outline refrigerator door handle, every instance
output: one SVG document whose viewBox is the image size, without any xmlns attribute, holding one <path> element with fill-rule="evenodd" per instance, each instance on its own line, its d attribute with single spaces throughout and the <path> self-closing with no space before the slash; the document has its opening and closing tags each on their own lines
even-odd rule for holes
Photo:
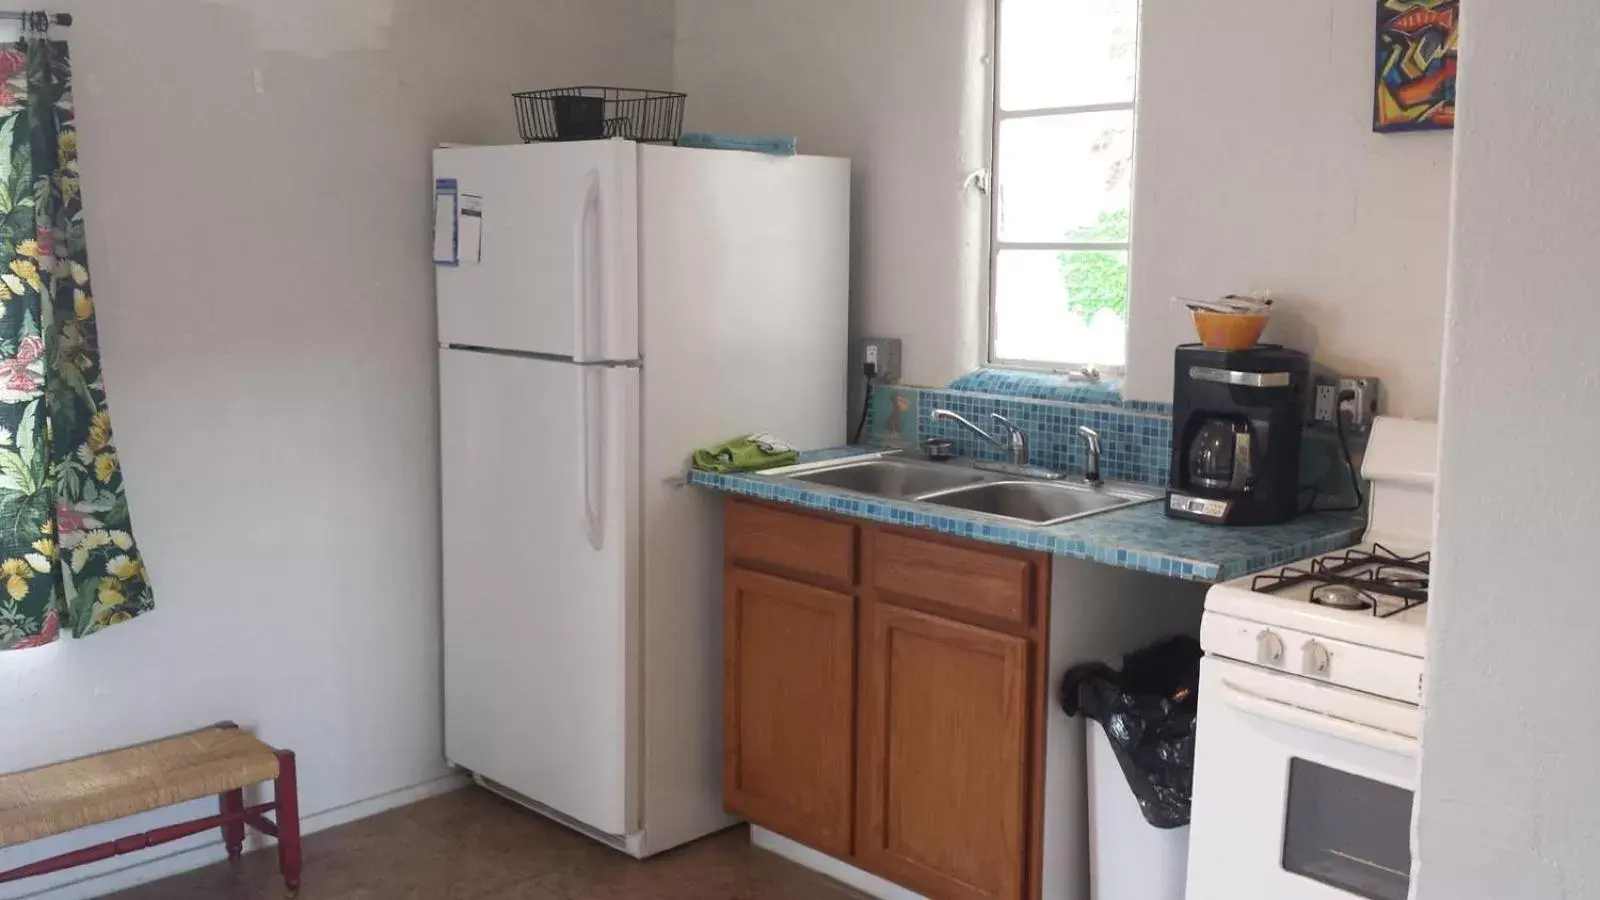
<svg viewBox="0 0 1600 900">
<path fill-rule="evenodd" d="M 598 170 L 590 169 L 584 179 L 583 197 L 574 228 L 575 246 L 574 348 L 573 359 L 579 363 L 591 361 L 590 336 L 599 330 L 597 320 L 601 310 L 603 268 L 600 254 L 601 178 Z"/>
<path fill-rule="evenodd" d="M 604 411 L 595 409 L 602 399 L 604 369 L 589 367 L 582 370 L 580 380 L 580 459 L 584 506 L 584 526 L 589 545 L 596 551 L 603 550 L 605 536 L 603 459 L 599 458 L 604 451 Z"/>
</svg>

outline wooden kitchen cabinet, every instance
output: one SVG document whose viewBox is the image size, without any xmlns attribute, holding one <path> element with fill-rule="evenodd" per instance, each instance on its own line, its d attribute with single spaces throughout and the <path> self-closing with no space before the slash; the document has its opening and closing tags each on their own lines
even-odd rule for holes
<svg viewBox="0 0 1600 900">
<path fill-rule="evenodd" d="M 852 851 L 855 663 L 855 597 L 734 567 L 725 570 L 724 651 L 724 803 L 731 811 L 803 843 L 840 857 Z"/>
<path fill-rule="evenodd" d="M 1039 900 L 1042 853 L 1043 763 L 1050 566 L 1046 555 L 743 500 L 728 500 L 725 521 L 724 803 L 732 813 L 936 900 Z"/>
<path fill-rule="evenodd" d="M 1021 898 L 1027 862 L 1030 648 L 1027 640 L 879 602 L 866 615 L 862 651 L 858 856 L 869 868 L 926 895 L 953 898 Z"/>
</svg>

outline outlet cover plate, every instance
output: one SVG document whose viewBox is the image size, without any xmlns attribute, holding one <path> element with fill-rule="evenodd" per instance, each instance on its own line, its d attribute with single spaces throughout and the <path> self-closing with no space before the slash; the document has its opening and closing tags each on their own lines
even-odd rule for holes
<svg viewBox="0 0 1600 900">
<path fill-rule="evenodd" d="M 1337 417 L 1342 417 L 1345 429 L 1352 435 L 1363 435 L 1371 429 L 1373 419 L 1381 412 L 1381 380 L 1373 377 L 1342 376 L 1330 374 L 1318 374 L 1314 386 L 1311 425 L 1332 430 Z M 1337 397 L 1347 391 L 1353 394 L 1353 399 L 1341 403 Z"/>
<path fill-rule="evenodd" d="M 1374 418 L 1380 413 L 1381 399 L 1381 383 L 1379 379 L 1371 377 L 1341 377 L 1338 382 L 1339 393 L 1348 391 L 1354 394 L 1354 399 L 1348 402 L 1346 423 L 1351 432 L 1357 434 L 1364 434 L 1371 429 Z"/>
<path fill-rule="evenodd" d="M 857 359 L 863 362 L 867 359 L 871 348 L 877 348 L 877 374 L 875 380 L 877 384 L 893 384 L 898 382 L 902 374 L 902 340 L 893 338 L 864 338 L 859 343 Z"/>
<path fill-rule="evenodd" d="M 1335 417 L 1338 413 L 1338 388 L 1336 383 L 1318 381 L 1315 387 L 1314 399 L 1313 422 L 1331 424 L 1335 421 Z"/>
</svg>

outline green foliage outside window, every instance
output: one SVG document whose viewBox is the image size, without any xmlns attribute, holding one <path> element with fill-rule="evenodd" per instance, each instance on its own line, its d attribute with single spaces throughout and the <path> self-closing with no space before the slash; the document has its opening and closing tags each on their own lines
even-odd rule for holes
<svg viewBox="0 0 1600 900">
<path fill-rule="evenodd" d="M 1125 321 L 1127 317 L 1128 293 L 1127 252 L 1118 251 L 1064 251 L 1058 254 L 1058 266 L 1067 293 L 1069 309 L 1087 322 L 1100 310 L 1109 309 Z M 1121 211 L 1101 213 L 1096 225 L 1071 230 L 1064 240 L 1076 242 L 1126 242 L 1129 234 L 1129 211 Z"/>
</svg>

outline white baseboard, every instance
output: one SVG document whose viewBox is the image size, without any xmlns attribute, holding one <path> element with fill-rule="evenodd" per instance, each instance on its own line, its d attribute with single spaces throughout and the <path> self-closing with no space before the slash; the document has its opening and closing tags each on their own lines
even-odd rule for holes
<svg viewBox="0 0 1600 900">
<path fill-rule="evenodd" d="M 131 864 L 51 886 L 34 892 L 14 895 L 14 900 L 88 900 L 144 883 L 160 879 L 226 860 L 226 849 L 218 839 L 204 845 L 161 855 L 125 857 Z M 469 782 L 464 776 L 451 774 L 422 783 L 302 817 L 301 826 L 304 835 L 364 818 L 466 786 Z M 251 831 L 246 850 L 272 843 Z"/>
<path fill-rule="evenodd" d="M 752 844 L 781 856 L 806 868 L 814 870 L 879 900 L 927 900 L 923 896 L 768 830 L 752 825 L 750 829 Z"/>
</svg>

